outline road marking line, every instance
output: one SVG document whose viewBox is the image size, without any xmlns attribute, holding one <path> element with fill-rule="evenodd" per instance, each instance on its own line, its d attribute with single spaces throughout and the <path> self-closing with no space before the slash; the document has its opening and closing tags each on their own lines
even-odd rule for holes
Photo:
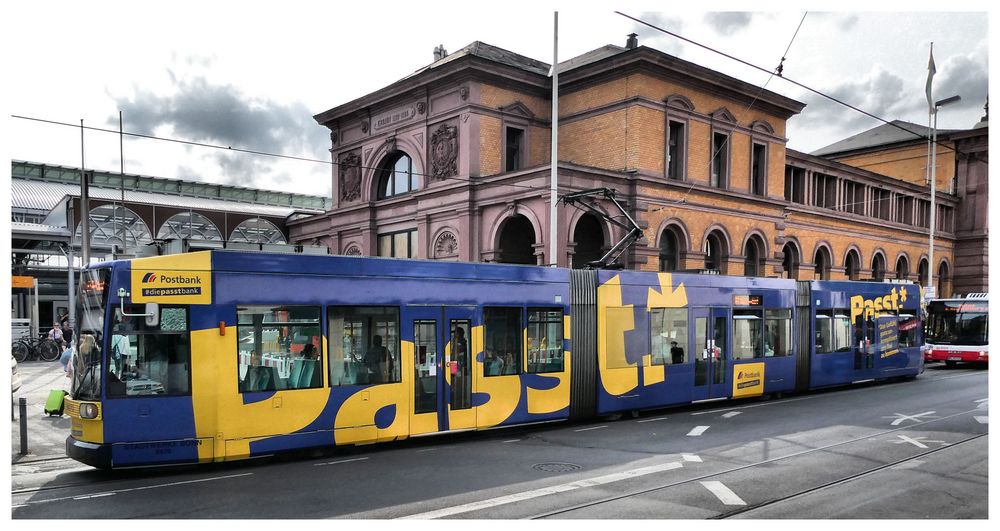
<svg viewBox="0 0 1000 531">
<path fill-rule="evenodd" d="M 657 418 L 647 419 L 642 420 L 638 420 L 637 423 L 644 423 L 665 420 L 669 417 L 661 417 Z"/>
<path fill-rule="evenodd" d="M 521 440 L 519 439 L 513 439 L 511 440 L 503 441 L 503 443 L 511 443 L 518 442 Z"/>
<path fill-rule="evenodd" d="M 982 424 L 988 424 L 988 416 L 974 416 L 973 418 L 978 422 Z"/>
<path fill-rule="evenodd" d="M 722 415 L 723 418 L 731 418 L 738 415 L 742 413 L 743 412 L 735 411 L 734 412 L 730 412 Z"/>
<path fill-rule="evenodd" d="M 89 495 L 74 497 L 73 500 L 84 500 L 94 498 L 112 496 L 116 494 L 115 492 L 104 492 L 106 493 L 101 493 Z"/>
<path fill-rule="evenodd" d="M 710 428 L 710 426 L 697 426 L 688 433 L 687 436 L 699 436 L 703 434 L 706 430 Z"/>
<path fill-rule="evenodd" d="M 407 516 L 398 519 L 435 519 L 527 500 L 543 496 L 565 492 L 582 488 L 601 485 L 674 469 L 681 468 L 682 464 L 678 462 L 673 462 L 664 464 L 634 469 L 578 481 L 546 487 L 520 493 L 464 504 Z"/>
<path fill-rule="evenodd" d="M 576 432 L 580 432 L 605 428 L 609 427 L 607 425 L 603 425 L 601 426 L 592 427 L 575 430 L 574 431 Z"/>
<path fill-rule="evenodd" d="M 702 481 L 701 484 L 718 498 L 724 505 L 748 505 L 743 500 L 721 482 L 719 481 Z"/>
<path fill-rule="evenodd" d="M 314 464 L 314 466 L 322 466 L 338 464 L 352 462 L 360 461 L 369 459 L 369 457 L 361 457 L 359 458 L 348 459 L 330 462 Z"/>
<path fill-rule="evenodd" d="M 692 454 L 686 453 L 681 455 L 684 461 L 693 462 L 702 462 L 702 460 L 699 456 Z"/>
<path fill-rule="evenodd" d="M 937 411 L 930 411 L 926 412 L 912 415 L 907 415 L 899 413 L 896 413 L 892 416 L 883 416 L 883 418 L 892 418 L 896 419 L 890 424 L 893 426 L 897 426 L 901 424 L 904 420 L 910 420 L 919 423 L 924 421 L 918 418 L 919 417 L 933 415 Z M 935 416 L 930 418 L 936 418 Z"/>
</svg>

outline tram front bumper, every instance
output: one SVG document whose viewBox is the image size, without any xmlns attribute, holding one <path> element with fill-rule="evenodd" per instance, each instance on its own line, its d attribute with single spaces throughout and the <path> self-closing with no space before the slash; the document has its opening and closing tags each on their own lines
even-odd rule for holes
<svg viewBox="0 0 1000 531">
<path fill-rule="evenodd" d="M 102 469 L 107 469 L 111 468 L 111 445 L 94 443 L 77 440 L 72 435 L 66 438 L 66 455 L 71 458 L 78 461 L 91 466 Z"/>
</svg>

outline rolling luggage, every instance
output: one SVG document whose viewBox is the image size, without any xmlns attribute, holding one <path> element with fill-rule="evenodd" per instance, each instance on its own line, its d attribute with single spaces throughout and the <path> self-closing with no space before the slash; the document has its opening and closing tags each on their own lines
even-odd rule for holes
<svg viewBox="0 0 1000 531">
<path fill-rule="evenodd" d="M 51 416 L 62 416 L 64 407 L 64 398 L 68 393 L 63 390 L 51 390 L 46 401 L 44 411 L 47 414 Z"/>
</svg>

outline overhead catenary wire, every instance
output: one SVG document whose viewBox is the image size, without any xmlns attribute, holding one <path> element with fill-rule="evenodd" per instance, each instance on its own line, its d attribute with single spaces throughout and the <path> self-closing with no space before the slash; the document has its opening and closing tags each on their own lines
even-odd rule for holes
<svg viewBox="0 0 1000 531">
<path fill-rule="evenodd" d="M 80 129 L 145 139 L 240 153 L 321 164 L 331 166 L 348 166 L 366 170 L 377 170 L 385 169 L 375 166 L 366 166 L 355 164 L 345 164 L 335 161 L 315 159 L 310 158 L 228 146 L 158 136 L 69 123 L 35 117 L 19 115 L 11 115 L 12 118 Z M 501 185 L 533 191 L 548 191 L 548 186 L 535 186 L 504 182 L 504 178 L 496 176 L 487 176 L 476 179 L 453 176 L 447 177 L 435 177 L 430 174 L 410 171 L 412 175 L 422 177 L 456 181 L 468 183 L 474 186 L 497 186 Z M 570 188 L 559 187 L 565 192 Z"/>
</svg>

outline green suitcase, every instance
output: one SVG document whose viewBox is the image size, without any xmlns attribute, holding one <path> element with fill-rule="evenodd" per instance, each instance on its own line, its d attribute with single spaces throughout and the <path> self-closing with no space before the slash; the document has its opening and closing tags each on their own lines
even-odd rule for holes
<svg viewBox="0 0 1000 531">
<path fill-rule="evenodd" d="M 64 398 L 68 393 L 63 390 L 51 390 L 46 401 L 44 411 L 47 414 L 51 416 L 62 416 L 64 407 Z"/>
</svg>

